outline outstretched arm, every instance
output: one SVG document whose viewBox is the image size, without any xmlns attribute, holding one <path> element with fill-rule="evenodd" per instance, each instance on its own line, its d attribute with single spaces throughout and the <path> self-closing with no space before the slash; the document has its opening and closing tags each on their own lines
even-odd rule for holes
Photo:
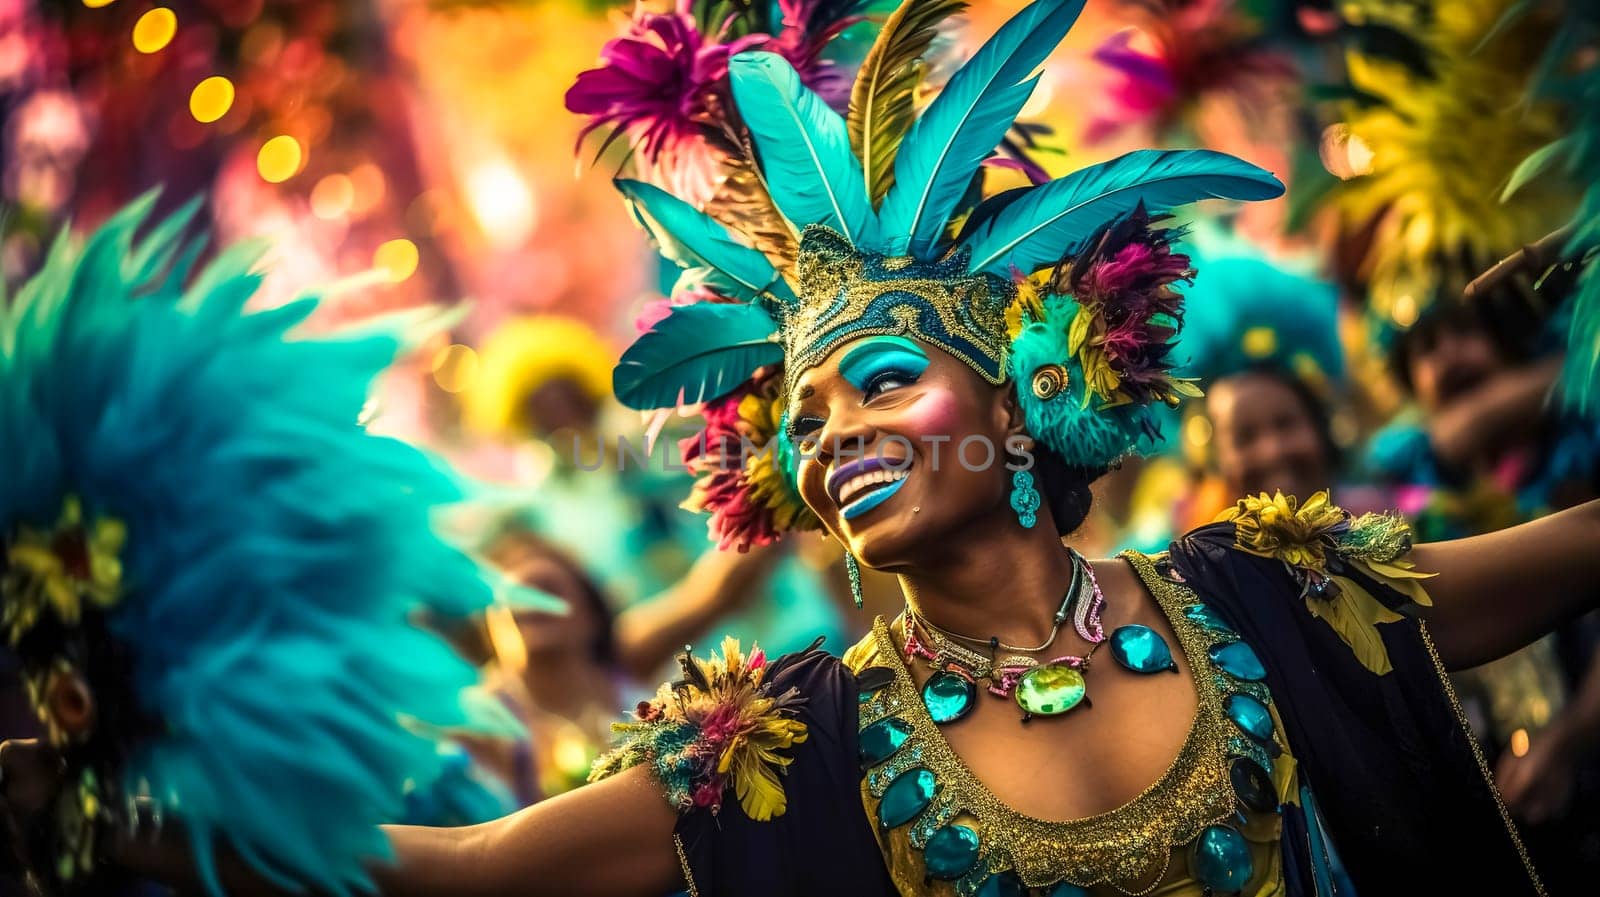
<svg viewBox="0 0 1600 897">
<path fill-rule="evenodd" d="M 660 897 L 684 887 L 672 836 L 677 816 L 662 797 L 660 787 L 646 766 L 638 766 L 494 821 L 462 828 L 386 827 L 395 851 L 394 863 L 371 868 L 382 897 L 488 897 L 586 894 L 595 897 Z M 184 893 L 200 893 L 188 842 L 179 831 L 167 830 L 158 843 L 124 839 L 114 849 L 114 861 L 134 875 L 164 882 Z M 287 892 L 275 887 L 233 856 L 221 856 L 223 884 L 231 897 L 283 897 Z"/>
<path fill-rule="evenodd" d="M 1441 658 L 1449 670 L 1467 668 L 1503 656 L 1534 641 L 1580 613 L 1600 606 L 1600 501 L 1593 501 L 1516 527 L 1466 539 L 1417 546 L 1412 557 L 1417 569 L 1438 574 L 1423 583 L 1434 603 L 1424 614 Z"/>
<path fill-rule="evenodd" d="M 663 665 L 687 644 L 701 638 L 716 621 L 741 606 L 762 587 L 786 552 L 786 545 L 753 546 L 746 552 L 710 549 L 699 558 L 682 581 L 658 595 L 621 613 L 615 627 L 616 653 L 629 673 L 640 681 L 647 681 L 659 673 Z"/>
</svg>

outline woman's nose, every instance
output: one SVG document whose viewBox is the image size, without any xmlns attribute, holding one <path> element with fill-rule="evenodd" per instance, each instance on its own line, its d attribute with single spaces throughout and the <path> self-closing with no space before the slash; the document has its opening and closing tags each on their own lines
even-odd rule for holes
<svg viewBox="0 0 1600 897">
<path fill-rule="evenodd" d="M 825 463 L 829 463 L 836 457 L 860 457 L 871 443 L 877 431 L 867 419 L 863 409 L 851 408 L 831 413 L 826 424 L 819 433 L 818 458 Z"/>
</svg>

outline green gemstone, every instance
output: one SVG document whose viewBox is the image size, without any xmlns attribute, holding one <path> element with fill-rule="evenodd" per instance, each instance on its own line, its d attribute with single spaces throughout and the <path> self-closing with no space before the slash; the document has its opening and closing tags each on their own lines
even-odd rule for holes
<svg viewBox="0 0 1600 897">
<path fill-rule="evenodd" d="M 1266 672 L 1262 663 L 1251 647 L 1242 641 L 1228 644 L 1213 645 L 1208 652 L 1214 664 L 1233 677 L 1246 681 L 1260 681 L 1266 677 Z"/>
<path fill-rule="evenodd" d="M 1021 880 L 1012 872 L 1003 872 L 990 875 L 978 888 L 974 897 L 1024 897 L 1025 893 Z"/>
<path fill-rule="evenodd" d="M 979 850 L 979 839 L 976 831 L 966 825 L 948 825 L 939 829 L 929 838 L 923 851 L 925 868 L 929 877 L 939 880 L 953 880 L 965 874 L 977 861 Z"/>
<path fill-rule="evenodd" d="M 1124 667 L 1137 673 L 1152 673 L 1168 670 L 1176 672 L 1177 668 L 1170 649 L 1162 636 L 1149 627 L 1138 624 L 1131 624 L 1120 627 L 1112 633 L 1110 640 L 1113 656 Z"/>
<path fill-rule="evenodd" d="M 1078 670 L 1063 664 L 1049 664 L 1031 669 L 1022 675 L 1016 687 L 1015 700 L 1024 711 L 1030 714 L 1045 716 L 1061 714 L 1073 709 L 1085 698 L 1086 684 L 1082 673 Z"/>
<path fill-rule="evenodd" d="M 884 792 L 878 808 L 879 821 L 884 827 L 891 828 L 902 825 L 914 818 L 930 803 L 938 787 L 934 773 L 927 768 L 918 767 L 903 772 L 893 780 Z"/>
<path fill-rule="evenodd" d="M 925 684 L 922 691 L 924 702 L 934 722 L 941 724 L 957 720 L 965 716 L 974 706 L 976 698 L 976 687 L 972 682 L 952 672 L 942 671 L 934 674 Z"/>
<path fill-rule="evenodd" d="M 1273 741 L 1274 725 L 1270 713 L 1265 705 L 1253 697 L 1243 694 L 1229 694 L 1224 701 L 1225 712 L 1245 733 L 1258 742 L 1265 744 Z"/>
<path fill-rule="evenodd" d="M 1061 881 L 1045 892 L 1046 897 L 1088 897 L 1088 891 L 1084 887 L 1065 881 Z"/>
<path fill-rule="evenodd" d="M 885 761 L 903 745 L 912 733 L 912 725 L 901 719 L 892 717 L 883 719 L 861 730 L 858 740 L 858 758 L 863 768 L 875 766 Z"/>
<path fill-rule="evenodd" d="M 1231 628 L 1209 606 L 1201 604 L 1187 606 L 1183 611 L 1184 615 L 1193 622 L 1208 629 L 1221 632 L 1232 632 Z"/>
<path fill-rule="evenodd" d="M 1237 893 L 1243 889 L 1253 873 L 1253 860 L 1244 837 L 1233 827 L 1217 825 L 1205 829 L 1190 848 L 1191 872 L 1196 880 L 1213 891 L 1225 893 Z"/>
</svg>

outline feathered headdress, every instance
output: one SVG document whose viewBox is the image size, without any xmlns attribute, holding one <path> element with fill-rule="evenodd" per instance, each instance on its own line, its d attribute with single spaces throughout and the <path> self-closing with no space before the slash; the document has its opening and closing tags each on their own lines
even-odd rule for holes
<svg viewBox="0 0 1600 897">
<path fill-rule="evenodd" d="M 288 886 L 338 894 L 371 888 L 362 863 L 390 852 L 377 824 L 402 818 L 406 787 L 435 781 L 445 763 L 422 727 L 460 726 L 469 720 L 462 693 L 476 675 L 443 641 L 409 621 L 418 608 L 459 616 L 483 607 L 492 596 L 475 563 L 433 535 L 432 508 L 458 498 L 457 486 L 441 467 L 407 444 L 369 434 L 358 422 L 370 383 L 398 351 L 394 337 L 285 339 L 318 303 L 312 298 L 253 314 L 242 310 L 261 282 L 258 246 L 233 246 L 190 279 L 202 242 L 180 239 L 196 204 L 136 237 L 155 198 L 148 195 L 114 217 L 79 250 L 63 235 L 39 272 L 0 311 L 0 504 L 0 621 L 52 743 L 65 756 L 69 777 L 39 849 L 55 886 L 101 894 L 94 863 L 108 829 L 177 817 L 186 827 L 203 880 L 220 894 L 213 852 L 219 839 L 267 878 Z"/>
<path fill-rule="evenodd" d="M 1205 384 L 1251 368 L 1269 367 L 1301 380 L 1321 396 L 1343 380 L 1345 366 L 1339 331 L 1337 287 L 1316 275 L 1310 265 L 1290 258 L 1274 257 L 1237 236 L 1199 227 L 1183 247 L 1206 274 L 1184 292 L 1188 312 L 1175 354 L 1184 361 L 1180 372 Z"/>
<path fill-rule="evenodd" d="M 1276 177 L 1238 159 L 1208 151 L 1135 152 L 1056 180 L 981 199 L 981 168 L 1003 143 L 1038 79 L 1035 72 L 1076 21 L 1083 0 L 1037 0 L 1013 17 L 948 81 L 919 116 L 915 113 L 920 73 L 938 21 L 961 6 L 906 1 L 887 21 L 855 82 L 846 117 L 811 89 L 785 55 L 760 50 L 735 53 L 728 61 L 729 127 L 747 140 L 784 240 L 764 240 L 648 183 L 624 179 L 618 185 L 663 252 L 713 295 L 675 307 L 625 352 L 613 378 L 617 397 L 632 408 L 649 409 L 716 401 L 780 364 L 786 385 L 847 340 L 869 334 L 907 334 L 947 351 L 992 384 L 1017 381 L 1033 435 L 1072 463 L 1102 467 L 1130 451 L 1146 431 L 1141 402 L 1174 400 L 1187 388 L 1169 376 L 1165 347 L 1178 327 L 1177 303 L 1168 285 L 1189 274 L 1186 262 L 1169 252 L 1170 232 L 1152 228 L 1144 207 L 1157 212 L 1203 198 L 1265 199 L 1283 191 Z M 737 545 L 759 539 L 765 530 L 723 531 Z M 1034 277 L 1065 259 L 1060 276 Z"/>
</svg>

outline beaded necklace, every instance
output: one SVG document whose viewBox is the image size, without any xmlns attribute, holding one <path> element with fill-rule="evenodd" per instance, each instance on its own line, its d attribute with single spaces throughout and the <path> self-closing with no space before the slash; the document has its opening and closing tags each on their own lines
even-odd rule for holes
<svg viewBox="0 0 1600 897">
<path fill-rule="evenodd" d="M 1166 558 L 1123 554 L 1162 609 L 1191 668 L 1198 705 L 1188 738 L 1164 774 L 1136 797 L 1113 811 L 1071 821 L 1046 821 L 1015 811 L 988 790 L 945 739 L 931 714 L 924 714 L 909 663 L 896 661 L 900 649 L 881 617 L 870 636 L 845 656 L 861 688 L 858 745 L 865 807 L 878 826 L 890 872 L 902 893 L 984 897 L 1084 897 L 1090 889 L 1106 885 L 1126 894 L 1146 894 L 1165 884 L 1169 864 L 1176 861 L 1209 893 L 1221 895 L 1250 891 L 1282 874 L 1271 866 L 1260 867 L 1250 843 L 1279 838 L 1278 804 L 1297 791 L 1293 759 L 1281 747 L 1262 664 L 1248 645 L 1183 583 Z M 1108 639 L 1115 649 L 1118 628 Z"/>
<path fill-rule="evenodd" d="M 1034 717 L 1062 715 L 1080 705 L 1091 708 L 1085 677 L 1097 649 L 1108 640 L 1101 620 L 1106 602 L 1091 564 L 1070 547 L 1074 573 L 1048 637 L 1041 645 L 1027 649 L 1002 643 L 996 635 L 985 640 L 934 626 L 908 601 L 904 614 L 905 652 L 907 660 L 920 659 L 935 672 L 923 686 L 923 699 L 935 723 L 947 724 L 965 717 L 975 705 L 978 684 L 983 681 L 989 694 L 1016 700 L 1025 723 Z M 1141 673 L 1178 670 L 1165 640 L 1151 628 L 1132 623 L 1111 633 L 1112 655 L 1127 669 Z M 1076 633 L 1091 646 L 1083 655 L 1064 655 L 1042 662 L 1026 655 L 1046 651 L 1054 642 L 1070 611 Z M 968 646 L 982 644 L 988 648 L 988 655 Z M 1000 650 L 1014 652 L 1002 657 Z"/>
</svg>

